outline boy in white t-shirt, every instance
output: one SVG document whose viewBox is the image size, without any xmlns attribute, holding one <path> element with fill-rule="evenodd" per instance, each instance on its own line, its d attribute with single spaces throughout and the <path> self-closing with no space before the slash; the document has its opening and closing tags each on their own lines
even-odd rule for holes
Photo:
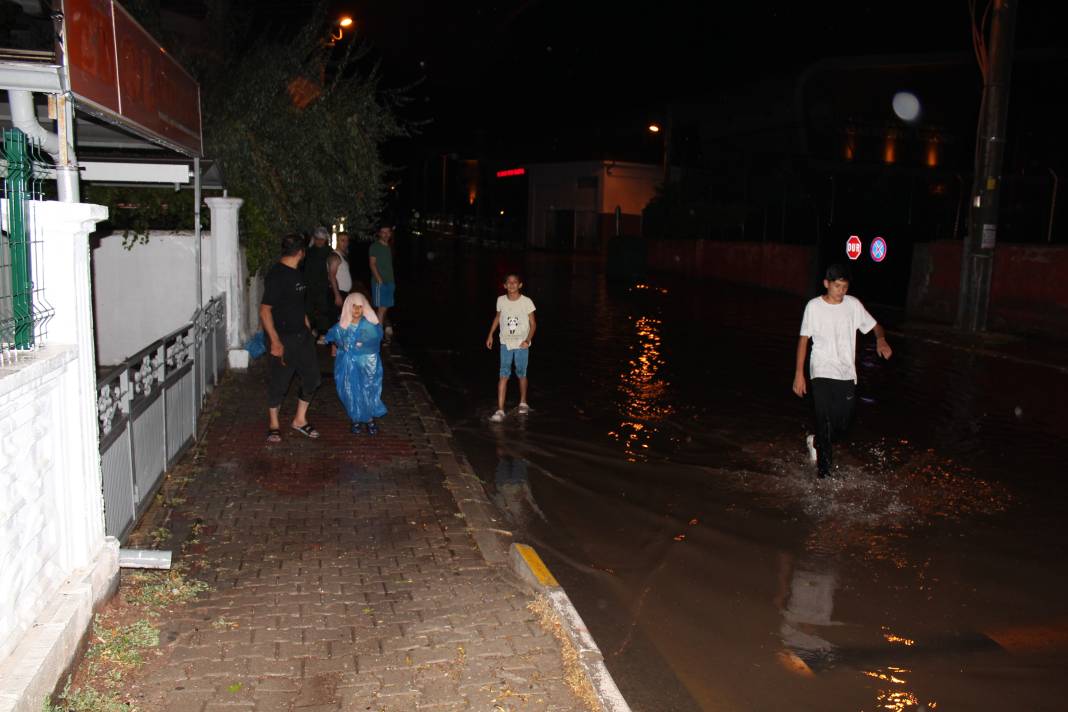
<svg viewBox="0 0 1068 712">
<path fill-rule="evenodd" d="M 490 419 L 494 422 L 502 422 L 505 417 L 504 407 L 508 382 L 513 366 L 519 382 L 520 400 L 518 411 L 524 415 L 530 411 L 527 402 L 529 348 L 536 330 L 535 307 L 533 301 L 521 294 L 522 284 L 518 274 L 507 274 L 504 284 L 506 294 L 499 296 L 496 303 L 496 314 L 491 324 L 486 341 L 486 349 L 493 349 L 493 332 L 499 328 L 500 336 L 500 363 L 498 387 L 498 408 Z"/>
<path fill-rule="evenodd" d="M 804 365 L 810 340 L 813 344 L 810 365 L 811 387 L 815 413 L 815 434 L 807 436 L 806 442 L 810 458 L 816 465 L 819 479 L 828 476 L 833 466 L 832 443 L 844 434 L 852 417 L 857 377 L 855 362 L 857 330 L 867 334 L 874 329 L 877 341 L 876 349 L 879 356 L 888 360 L 892 354 L 883 329 L 856 298 L 847 295 L 849 284 L 849 272 L 843 265 L 835 264 L 827 268 L 823 282 L 826 293 L 809 301 L 804 312 L 796 354 L 796 362 L 793 391 L 802 398 L 808 390 L 804 374 Z"/>
</svg>

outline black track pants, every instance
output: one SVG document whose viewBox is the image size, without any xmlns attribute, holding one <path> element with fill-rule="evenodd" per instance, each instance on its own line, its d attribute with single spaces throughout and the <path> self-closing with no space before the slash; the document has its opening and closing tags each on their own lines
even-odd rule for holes
<svg viewBox="0 0 1068 712">
<path fill-rule="evenodd" d="M 812 378 L 811 385 L 815 414 L 815 445 L 817 453 L 817 466 L 820 473 L 824 475 L 829 473 L 833 465 L 832 444 L 842 438 L 846 432 L 852 418 L 855 401 L 855 383 L 851 380 L 840 380 L 824 378 Z"/>
</svg>

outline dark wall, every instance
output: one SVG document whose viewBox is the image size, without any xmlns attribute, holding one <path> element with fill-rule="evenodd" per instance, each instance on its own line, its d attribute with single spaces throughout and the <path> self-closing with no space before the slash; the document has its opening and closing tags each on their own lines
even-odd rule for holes
<svg viewBox="0 0 1068 712">
<path fill-rule="evenodd" d="M 988 325 L 993 330 L 1028 333 L 1039 333 L 1062 338 L 1068 333 L 1068 247 L 1040 245 L 1007 244 L 996 247 L 991 289 Z M 954 323 L 957 308 L 961 260 L 961 241 L 939 241 L 928 243 L 919 243 L 914 246 L 908 301 L 908 313 L 910 317 L 948 323 Z"/>
<path fill-rule="evenodd" d="M 648 245 L 648 266 L 653 270 L 682 274 L 693 278 L 708 278 L 761 287 L 803 296 L 814 296 L 814 261 L 816 254 L 815 246 L 772 243 L 728 242 L 704 240 L 649 240 Z"/>
</svg>

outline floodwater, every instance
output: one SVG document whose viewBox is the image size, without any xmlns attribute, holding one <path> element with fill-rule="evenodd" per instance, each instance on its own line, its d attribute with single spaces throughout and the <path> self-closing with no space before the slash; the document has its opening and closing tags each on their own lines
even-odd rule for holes
<svg viewBox="0 0 1068 712">
<path fill-rule="evenodd" d="M 481 251 L 426 241 L 399 246 L 410 262 L 399 273 L 397 338 L 414 358 L 466 454 L 520 534 L 546 558 L 592 630 L 621 689 L 635 711 L 742 710 L 1067 710 L 1068 626 L 1064 473 L 1068 444 L 1068 371 L 989 355 L 891 331 L 892 361 L 877 359 L 872 337 L 860 337 L 858 404 L 850 448 L 838 450 L 839 471 L 828 481 L 817 482 L 803 446 L 811 405 L 791 394 L 793 359 L 803 300 L 749 289 L 663 277 L 619 288 L 607 284 L 597 259 Z M 503 275 L 513 269 L 523 272 L 526 293 L 536 302 L 539 326 L 530 366 L 532 414 L 493 425 L 497 355 L 483 346 Z"/>
</svg>

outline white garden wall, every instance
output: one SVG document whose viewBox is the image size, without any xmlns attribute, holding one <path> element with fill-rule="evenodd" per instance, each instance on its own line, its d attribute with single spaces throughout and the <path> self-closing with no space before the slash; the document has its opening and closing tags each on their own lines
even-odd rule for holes
<svg viewBox="0 0 1068 712">
<path fill-rule="evenodd" d="M 95 238 L 92 255 L 98 362 L 105 366 L 116 365 L 189 322 L 198 307 L 196 296 L 197 264 L 194 233 L 190 232 L 150 231 L 147 244 L 134 244 L 129 250 L 123 247 L 123 233 L 113 233 Z M 245 263 L 238 244 L 238 216 L 242 199 L 226 197 L 205 199 L 211 211 L 212 233 L 202 233 L 202 287 L 203 303 L 220 294 L 227 294 L 227 340 L 229 348 L 240 348 L 248 337 L 249 330 L 245 319 L 247 294 Z"/>
<path fill-rule="evenodd" d="M 39 710 L 42 700 L 72 660 L 78 644 L 88 627 L 92 609 L 117 583 L 117 542 L 105 539 L 101 473 L 98 452 L 88 234 L 107 213 L 101 206 L 41 201 L 28 204 L 34 236 L 41 246 L 40 269 L 34 268 L 43 296 L 56 312 L 47 325 L 47 344 L 23 353 L 0 370 L 0 640 L 0 712 L 25 709 Z"/>
<path fill-rule="evenodd" d="M 97 360 L 103 366 L 117 365 L 148 345 L 188 323 L 197 309 L 195 238 L 191 232 L 181 233 L 151 231 L 147 244 L 134 244 L 129 250 L 123 247 L 123 233 L 113 233 L 94 239 L 92 258 L 94 311 L 96 319 Z M 209 233 L 202 236 L 205 265 L 209 266 L 213 243 Z M 205 302 L 213 295 L 213 282 L 204 278 Z"/>
</svg>

